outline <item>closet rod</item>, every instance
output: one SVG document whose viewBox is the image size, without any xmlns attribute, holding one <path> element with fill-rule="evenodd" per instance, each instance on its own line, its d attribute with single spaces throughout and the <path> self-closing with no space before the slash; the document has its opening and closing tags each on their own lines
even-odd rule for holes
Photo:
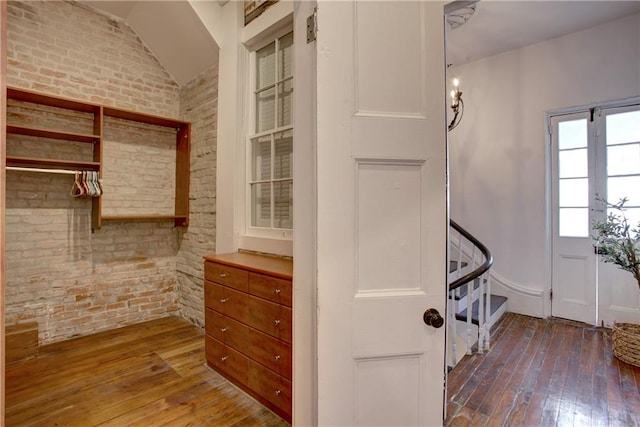
<svg viewBox="0 0 640 427">
<path fill-rule="evenodd" d="M 8 166 L 5 170 L 21 171 L 34 172 L 47 173 L 66 174 L 73 175 L 77 172 L 75 171 L 60 169 L 44 169 L 34 168 L 18 167 L 14 167 Z"/>
</svg>

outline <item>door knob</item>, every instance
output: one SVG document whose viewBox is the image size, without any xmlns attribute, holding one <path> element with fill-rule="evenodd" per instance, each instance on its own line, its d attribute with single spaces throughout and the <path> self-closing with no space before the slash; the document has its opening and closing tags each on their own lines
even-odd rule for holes
<svg viewBox="0 0 640 427">
<path fill-rule="evenodd" d="M 424 323 L 435 328 L 441 328 L 444 324 L 444 319 L 435 308 L 430 308 L 424 312 L 423 317 Z"/>
</svg>

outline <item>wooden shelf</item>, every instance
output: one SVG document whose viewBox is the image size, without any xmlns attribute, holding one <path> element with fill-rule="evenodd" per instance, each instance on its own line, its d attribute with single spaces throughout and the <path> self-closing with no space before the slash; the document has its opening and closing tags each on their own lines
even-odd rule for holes
<svg viewBox="0 0 640 427">
<path fill-rule="evenodd" d="M 84 134 L 67 132 L 62 129 L 52 129 L 12 124 L 7 125 L 7 134 L 24 135 L 66 141 L 93 143 L 93 158 L 91 162 L 70 160 L 7 156 L 6 161 L 7 166 L 15 167 L 98 171 L 102 176 L 104 117 L 111 117 L 134 122 L 170 128 L 176 131 L 176 155 L 175 202 L 174 215 L 103 215 L 102 197 L 94 197 L 92 203 L 92 226 L 93 230 L 101 228 L 102 220 L 131 221 L 172 220 L 176 226 L 188 226 L 190 167 L 190 122 L 168 118 L 85 102 L 23 89 L 8 87 L 7 92 L 7 99 L 35 104 L 35 107 L 45 106 L 92 114 L 93 134 Z"/>
<path fill-rule="evenodd" d="M 82 170 L 93 170 L 98 171 L 100 168 L 100 162 L 89 162 L 79 161 L 63 160 L 40 158 L 21 157 L 13 156 L 6 156 L 6 162 L 7 166 L 41 168 L 61 169 Z"/>
<path fill-rule="evenodd" d="M 100 219 L 107 221 L 138 221 L 173 220 L 176 227 L 181 226 L 188 226 L 188 215 L 103 215 Z"/>
<path fill-rule="evenodd" d="M 105 106 L 103 110 L 105 116 L 154 125 L 179 129 L 188 124 L 188 122 L 146 114 Z"/>
<path fill-rule="evenodd" d="M 7 134 L 15 134 L 46 138 L 69 141 L 93 143 L 100 140 L 100 136 L 91 134 L 82 134 L 66 132 L 62 132 L 48 129 L 11 125 L 7 125 L 6 130 Z"/>
<path fill-rule="evenodd" d="M 91 113 L 98 113 L 100 110 L 100 106 L 95 104 L 88 103 L 70 99 L 31 91 L 22 89 L 7 87 L 7 99 L 11 99 L 26 102 L 77 111 Z"/>
</svg>

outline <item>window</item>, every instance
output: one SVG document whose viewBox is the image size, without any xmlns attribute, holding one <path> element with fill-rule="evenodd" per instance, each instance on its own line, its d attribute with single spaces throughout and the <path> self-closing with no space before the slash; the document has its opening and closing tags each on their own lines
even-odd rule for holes
<svg viewBox="0 0 640 427">
<path fill-rule="evenodd" d="M 286 230 L 293 230 L 293 128 L 292 119 L 293 81 L 293 33 L 289 32 L 256 51 L 254 56 L 255 74 L 253 92 L 253 120 L 252 133 L 248 139 L 248 220 L 248 234 L 268 236 L 286 236 Z"/>
</svg>

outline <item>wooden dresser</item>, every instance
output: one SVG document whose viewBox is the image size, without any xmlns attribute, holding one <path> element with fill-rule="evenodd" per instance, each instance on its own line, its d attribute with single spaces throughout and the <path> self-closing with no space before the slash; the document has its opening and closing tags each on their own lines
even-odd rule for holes
<svg viewBox="0 0 640 427">
<path fill-rule="evenodd" d="M 205 331 L 206 359 L 208 365 L 286 420 L 291 423 L 292 381 L 292 260 L 245 253 L 232 253 L 205 257 Z"/>
</svg>

